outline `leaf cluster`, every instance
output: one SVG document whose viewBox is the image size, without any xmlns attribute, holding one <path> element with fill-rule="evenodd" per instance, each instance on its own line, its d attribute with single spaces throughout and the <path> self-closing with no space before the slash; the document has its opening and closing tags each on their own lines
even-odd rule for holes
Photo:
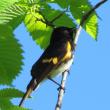
<svg viewBox="0 0 110 110">
<path fill-rule="evenodd" d="M 22 69 L 23 62 L 23 58 L 22 54 L 23 52 L 22 47 L 18 40 L 16 38 L 13 32 L 21 23 L 24 23 L 27 30 L 30 34 L 35 42 L 43 49 L 45 49 L 49 44 L 51 34 L 53 29 L 52 26 L 53 25 L 57 27 L 62 26 L 72 27 L 76 27 L 79 25 L 83 15 L 87 12 L 92 8 L 92 6 L 88 0 L 0 0 L 0 84 L 3 85 L 7 85 L 11 87 L 13 81 L 19 74 Z M 8 110 L 25 110 L 24 108 L 20 108 L 12 104 L 10 100 L 17 97 L 22 97 L 23 93 L 17 89 L 11 88 L 8 88 L 0 90 L 0 109 L 3 110 L 7 110 L 7 108 L 9 108 Z M 98 28 L 98 24 L 97 15 L 95 11 L 88 19 L 83 27 L 83 28 L 92 38 L 97 39 Z M 63 14 L 57 19 L 54 18 L 61 14 Z M 54 5 L 57 5 L 57 8 L 54 7 Z"/>
</svg>

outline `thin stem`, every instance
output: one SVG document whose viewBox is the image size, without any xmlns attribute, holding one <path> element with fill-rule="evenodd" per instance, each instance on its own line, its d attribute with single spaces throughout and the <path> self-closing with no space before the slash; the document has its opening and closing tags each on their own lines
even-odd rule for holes
<svg viewBox="0 0 110 110">
<path fill-rule="evenodd" d="M 65 89 L 66 80 L 67 82 L 68 71 L 65 71 L 65 72 L 62 78 L 61 83 L 61 87 L 63 87 L 59 89 L 59 91 L 57 103 L 55 109 L 56 110 L 60 110 L 62 103 L 63 97 L 65 92 L 64 87 Z"/>
<path fill-rule="evenodd" d="M 85 22 L 92 13 L 104 3 L 108 1 L 109 0 L 101 0 L 100 2 L 95 5 L 92 9 L 85 14 L 82 18 L 80 25 L 83 26 Z"/>
<path fill-rule="evenodd" d="M 76 32 L 75 38 L 74 41 L 75 47 L 78 41 L 79 37 L 79 36 L 82 29 L 82 27 L 87 19 L 88 19 L 88 16 L 89 18 L 91 14 L 100 6 L 108 0 L 102 0 L 98 3 L 89 11 L 83 16 L 79 26 Z M 63 90 L 62 88 L 59 90 L 57 103 L 55 109 L 56 110 L 60 110 L 61 108 L 62 103 L 64 94 L 64 88 Z M 66 71 L 62 74 L 62 78 L 61 85 L 62 87 L 65 88 L 65 86 L 68 75 L 67 71 Z M 73 58 L 74 60 L 74 56 L 73 54 Z"/>
<path fill-rule="evenodd" d="M 61 13 L 52 20 L 51 19 L 51 23 L 52 23 L 58 19 L 66 12 L 67 12 L 68 9 L 67 9 Z"/>
</svg>

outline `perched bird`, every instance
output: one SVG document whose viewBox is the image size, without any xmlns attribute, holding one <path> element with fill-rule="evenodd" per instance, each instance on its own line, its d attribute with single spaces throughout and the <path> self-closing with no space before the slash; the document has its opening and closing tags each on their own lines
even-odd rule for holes
<svg viewBox="0 0 110 110">
<path fill-rule="evenodd" d="M 75 30 L 74 28 L 62 27 L 58 27 L 54 29 L 52 33 L 49 46 L 46 48 L 44 52 L 38 60 L 32 67 L 31 73 L 32 77 L 32 79 L 28 85 L 27 88 L 27 90 L 22 99 L 19 105 L 20 106 L 22 106 L 24 100 L 29 97 L 29 96 L 33 90 L 35 90 L 39 84 L 43 81 L 47 79 L 52 78 L 60 73 L 64 72 L 64 71 L 69 69 L 72 64 L 73 60 L 72 56 L 74 48 L 74 42 L 73 44 L 74 37 L 73 39 L 73 34 L 75 34 Z"/>
</svg>

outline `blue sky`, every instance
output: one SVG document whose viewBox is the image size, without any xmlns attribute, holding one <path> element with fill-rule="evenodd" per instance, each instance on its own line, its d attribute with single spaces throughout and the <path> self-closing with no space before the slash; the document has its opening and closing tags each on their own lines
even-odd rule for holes
<svg viewBox="0 0 110 110">
<path fill-rule="evenodd" d="M 98 15 L 100 16 L 102 20 L 99 20 L 99 29 L 98 40 L 97 42 L 92 39 L 86 32 L 82 30 L 77 46 L 75 54 L 75 59 L 70 72 L 66 86 L 66 92 L 63 101 L 62 110 L 110 110 L 110 50 L 107 49 L 110 48 L 110 11 L 110 1 L 106 3 L 97 10 Z M 16 29 L 15 34 L 19 41 L 23 46 L 24 53 L 23 54 L 24 58 L 23 63 L 24 61 L 23 69 L 18 77 L 14 80 L 13 85 L 17 88 L 23 91 L 25 91 L 27 85 L 31 78 L 30 73 L 31 68 L 32 66 L 42 53 L 43 52 L 35 43 L 32 39 L 29 34 L 26 30 L 23 24 Z M 25 107 L 31 108 L 33 110 L 53 110 L 55 107 L 56 102 L 58 93 L 57 88 L 58 88 L 55 84 L 50 81 L 46 81 L 35 91 L 32 94 L 32 98 L 25 101 L 24 106 Z M 17 106 L 20 100 L 20 99 L 14 99 L 13 101 Z M 60 82 L 60 78 L 56 77 L 55 79 Z M 97 0 L 96 1 L 92 1 L 95 2 L 99 0 Z"/>
</svg>

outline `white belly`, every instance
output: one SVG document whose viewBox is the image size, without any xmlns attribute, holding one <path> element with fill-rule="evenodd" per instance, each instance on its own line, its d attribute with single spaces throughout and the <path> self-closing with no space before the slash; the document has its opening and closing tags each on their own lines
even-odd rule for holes
<svg viewBox="0 0 110 110">
<path fill-rule="evenodd" d="M 58 68 L 54 70 L 50 73 L 50 77 L 54 77 L 59 74 L 60 74 L 66 70 L 69 70 L 73 62 L 73 59 L 70 59 L 69 61 L 60 65 L 59 68 Z"/>
</svg>

